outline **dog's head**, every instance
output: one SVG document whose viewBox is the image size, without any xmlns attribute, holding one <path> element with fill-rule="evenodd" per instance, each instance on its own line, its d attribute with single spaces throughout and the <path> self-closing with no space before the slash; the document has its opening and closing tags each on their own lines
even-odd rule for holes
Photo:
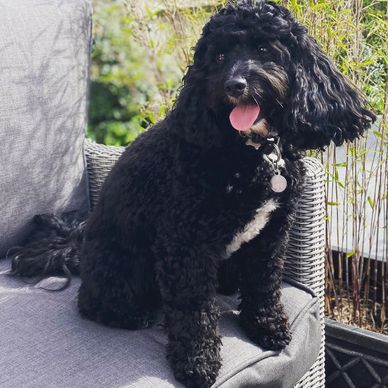
<svg viewBox="0 0 388 388">
<path fill-rule="evenodd" d="M 188 137 L 197 141 L 216 142 L 218 138 L 239 132 L 247 135 L 257 133 L 264 138 L 278 133 L 282 142 L 298 149 L 322 148 L 332 141 L 337 145 L 356 138 L 364 132 L 374 120 L 374 115 L 365 106 L 365 100 L 355 87 L 342 76 L 304 27 L 295 21 L 288 10 L 271 2 L 247 0 L 227 5 L 211 18 L 204 28 L 194 54 L 194 62 L 184 79 L 184 85 L 177 103 L 178 115 L 185 118 Z"/>
</svg>

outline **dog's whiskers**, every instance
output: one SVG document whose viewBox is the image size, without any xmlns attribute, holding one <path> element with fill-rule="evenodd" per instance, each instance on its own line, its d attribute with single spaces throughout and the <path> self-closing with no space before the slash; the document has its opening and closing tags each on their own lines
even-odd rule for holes
<svg viewBox="0 0 388 388">
<path fill-rule="evenodd" d="M 260 108 L 260 106 L 254 95 L 252 95 L 252 99 L 255 101 L 256 105 Z"/>
</svg>

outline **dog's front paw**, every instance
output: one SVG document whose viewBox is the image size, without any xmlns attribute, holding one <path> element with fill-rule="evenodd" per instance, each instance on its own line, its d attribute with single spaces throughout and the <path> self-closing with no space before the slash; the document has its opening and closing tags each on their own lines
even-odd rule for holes
<svg viewBox="0 0 388 388">
<path fill-rule="evenodd" d="M 278 331 L 272 332 L 268 331 L 263 333 L 258 339 L 258 344 L 262 347 L 269 350 L 281 350 L 285 348 L 289 344 L 291 340 L 291 335 L 288 327 L 287 326 L 283 327 L 279 327 Z"/>
<path fill-rule="evenodd" d="M 216 371 L 212 368 L 207 365 L 200 365 L 191 366 L 185 365 L 187 366 L 174 371 L 174 375 L 177 381 L 181 382 L 185 387 L 190 388 L 206 388 L 211 387 L 214 383 L 218 374 L 218 370 Z"/>
<path fill-rule="evenodd" d="M 220 342 L 218 338 L 217 344 L 213 347 L 208 345 L 199 347 L 193 344 L 194 349 L 190 351 L 179 349 L 179 347 L 171 348 L 168 354 L 168 358 L 172 367 L 176 380 L 180 382 L 189 388 L 207 388 L 213 385 L 217 377 L 221 364 L 221 360 L 219 352 L 219 346 Z"/>
<path fill-rule="evenodd" d="M 248 337 L 255 343 L 264 348 L 270 350 L 280 350 L 286 347 L 291 342 L 291 335 L 286 315 L 283 312 L 279 312 L 276 316 L 248 316 L 240 313 L 240 321 L 243 328 Z"/>
</svg>

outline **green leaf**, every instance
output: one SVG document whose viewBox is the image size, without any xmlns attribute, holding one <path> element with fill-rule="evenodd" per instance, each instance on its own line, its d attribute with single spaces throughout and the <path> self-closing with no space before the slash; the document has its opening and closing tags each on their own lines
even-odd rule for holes
<svg viewBox="0 0 388 388">
<path fill-rule="evenodd" d="M 376 130 L 374 130 L 372 131 L 374 135 L 380 138 L 383 138 L 383 134 Z"/>
<path fill-rule="evenodd" d="M 153 18 L 157 15 L 157 12 L 153 11 L 152 10 L 149 6 L 146 5 L 145 8 L 146 12 L 148 16 L 148 17 L 152 19 Z"/>
<path fill-rule="evenodd" d="M 293 10 L 297 13 L 298 17 L 301 17 L 301 8 L 297 1 L 295 0 L 291 0 L 291 5 Z"/>
<path fill-rule="evenodd" d="M 318 3 L 311 6 L 311 9 L 315 10 L 329 7 L 330 4 L 327 2 L 321 2 L 323 3 Z"/>
<path fill-rule="evenodd" d="M 356 254 L 357 251 L 355 249 L 350 252 L 346 253 L 346 258 L 348 259 Z"/>
<path fill-rule="evenodd" d="M 339 186 L 343 189 L 345 189 L 345 185 L 339 180 L 336 181 L 336 182 L 338 186 Z"/>
<path fill-rule="evenodd" d="M 335 168 L 334 173 L 335 180 L 338 181 L 338 175 L 339 177 L 338 173 L 338 170 L 339 169 Z"/>
<path fill-rule="evenodd" d="M 373 199 L 369 196 L 368 195 L 367 200 L 372 209 L 374 208 L 374 203 Z"/>
</svg>

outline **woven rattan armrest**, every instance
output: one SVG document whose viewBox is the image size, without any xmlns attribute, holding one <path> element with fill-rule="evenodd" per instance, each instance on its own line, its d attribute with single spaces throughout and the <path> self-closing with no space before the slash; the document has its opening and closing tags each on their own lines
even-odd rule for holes
<svg viewBox="0 0 388 388">
<path fill-rule="evenodd" d="M 295 387 L 324 388 L 324 320 L 323 311 L 324 281 L 324 245 L 325 241 L 324 202 L 324 184 L 325 176 L 323 168 L 320 162 L 313 158 L 304 158 L 307 171 L 306 181 L 304 186 L 293 226 L 290 232 L 289 246 L 285 266 L 285 275 L 313 289 L 320 299 L 322 331 L 322 337 L 320 354 L 313 366 Z M 124 150 L 124 147 L 117 147 L 98 144 L 86 140 L 85 149 L 90 190 L 91 208 L 95 205 L 102 184 L 113 165 Z"/>
<path fill-rule="evenodd" d="M 87 166 L 89 186 L 89 191 L 90 203 L 92 210 L 97 201 L 101 187 L 109 172 L 126 147 L 109 146 L 95 143 L 87 139 L 85 141 L 85 153 Z"/>
</svg>

